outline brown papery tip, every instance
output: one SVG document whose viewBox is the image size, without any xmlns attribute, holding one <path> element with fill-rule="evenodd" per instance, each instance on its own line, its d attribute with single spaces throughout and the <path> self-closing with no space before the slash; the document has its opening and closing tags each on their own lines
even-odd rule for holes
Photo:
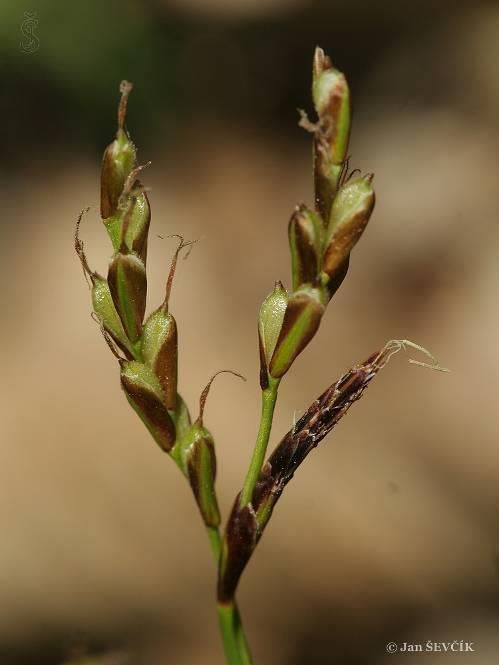
<svg viewBox="0 0 499 665">
<path fill-rule="evenodd" d="M 185 241 L 182 235 L 176 234 L 172 234 L 165 237 L 169 238 L 174 237 L 179 239 L 179 244 L 172 259 L 166 285 L 165 294 L 165 298 L 163 303 L 163 307 L 167 312 L 170 298 L 173 281 L 175 274 L 179 254 L 181 250 L 187 247 L 191 247 L 184 257 L 184 259 L 187 259 L 193 246 L 198 240 L 190 241 Z"/>
<path fill-rule="evenodd" d="M 127 111 L 128 97 L 133 88 L 133 84 L 129 81 L 123 80 L 120 84 L 120 89 L 121 97 L 118 110 L 118 125 L 120 129 L 123 129 Z"/>
<path fill-rule="evenodd" d="M 321 47 L 317 46 L 314 53 L 313 66 L 313 73 L 314 77 L 318 77 L 325 70 L 332 68 L 332 63 L 329 57 L 325 55 L 324 51 Z"/>
<path fill-rule="evenodd" d="M 202 426 L 203 422 L 204 409 L 209 392 L 212 384 L 215 378 L 219 375 L 223 373 L 229 373 L 245 381 L 248 380 L 242 375 L 232 370 L 220 370 L 213 375 L 204 389 L 201 394 L 200 399 L 200 408 L 198 417 L 196 422 L 198 426 Z"/>
<path fill-rule="evenodd" d="M 95 274 L 89 266 L 84 250 L 84 245 L 79 236 L 79 231 L 81 223 L 83 216 L 91 209 L 88 207 L 81 210 L 76 223 L 74 239 L 74 245 L 77 255 L 80 260 L 85 278 L 88 284 L 88 277 L 93 281 Z"/>
</svg>

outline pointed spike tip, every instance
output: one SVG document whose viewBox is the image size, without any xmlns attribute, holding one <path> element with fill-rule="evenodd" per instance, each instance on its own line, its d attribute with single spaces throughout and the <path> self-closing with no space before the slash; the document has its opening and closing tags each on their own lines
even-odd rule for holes
<svg viewBox="0 0 499 665">
<path fill-rule="evenodd" d="M 169 301 L 177 264 L 179 255 L 182 249 L 189 247 L 189 249 L 183 259 L 187 259 L 192 249 L 192 247 L 198 240 L 189 241 L 185 241 L 183 236 L 176 234 L 170 234 L 167 238 L 174 237 L 180 240 L 171 262 L 165 290 L 165 298 L 162 306 L 165 312 L 168 312 Z"/>
<path fill-rule="evenodd" d="M 121 95 L 121 97 L 118 109 L 118 127 L 123 130 L 126 117 L 127 108 L 129 95 L 133 88 L 133 84 L 126 80 L 122 80 L 119 88 Z"/>
<path fill-rule="evenodd" d="M 326 55 L 324 51 L 321 47 L 317 46 L 314 53 L 313 64 L 313 74 L 314 78 L 318 77 L 324 70 L 332 68 L 332 63 L 330 58 Z"/>
</svg>

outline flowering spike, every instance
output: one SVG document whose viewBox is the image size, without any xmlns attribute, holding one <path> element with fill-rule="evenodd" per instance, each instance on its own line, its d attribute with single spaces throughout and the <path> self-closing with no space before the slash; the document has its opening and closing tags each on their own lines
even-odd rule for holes
<svg viewBox="0 0 499 665">
<path fill-rule="evenodd" d="M 362 364 L 354 366 L 317 399 L 265 462 L 281 378 L 317 332 L 327 303 L 347 274 L 350 254 L 368 223 L 375 201 L 370 176 L 361 176 L 349 171 L 348 147 L 351 121 L 350 94 L 344 75 L 334 68 L 330 60 L 319 47 L 314 53 L 312 95 L 318 118 L 312 123 L 302 111 L 300 125 L 313 134 L 315 195 L 315 211 L 301 205 L 293 212 L 288 229 L 292 267 L 292 289 L 289 294 L 279 281 L 263 303 L 259 312 L 260 380 L 262 391 L 262 410 L 255 446 L 243 487 L 236 500 L 222 540 L 219 533 L 220 515 L 215 489 L 217 465 L 214 440 L 203 421 L 205 404 L 214 377 L 202 391 L 198 418 L 192 423 L 187 407 L 177 391 L 178 335 L 176 321 L 168 309 L 179 252 L 188 245 L 182 237 L 172 260 L 162 304 L 143 324 L 146 304 L 147 281 L 145 268 L 151 213 L 146 191 L 138 179 L 143 166 L 136 166 L 136 150 L 124 125 L 131 84 L 122 81 L 116 138 L 104 152 L 101 179 L 101 215 L 114 249 L 107 280 L 91 270 L 76 232 L 75 246 L 87 280 L 91 285 L 95 319 L 120 366 L 122 387 L 128 400 L 163 451 L 168 452 L 190 484 L 205 525 L 218 566 L 219 617 L 227 658 L 232 663 L 251 663 L 234 595 L 240 576 L 260 538 L 281 492 L 305 457 L 333 427 L 362 394 L 369 382 L 396 352 L 407 346 L 428 354 L 430 362 L 409 361 L 446 372 L 425 349 L 407 340 L 393 340 Z"/>
</svg>

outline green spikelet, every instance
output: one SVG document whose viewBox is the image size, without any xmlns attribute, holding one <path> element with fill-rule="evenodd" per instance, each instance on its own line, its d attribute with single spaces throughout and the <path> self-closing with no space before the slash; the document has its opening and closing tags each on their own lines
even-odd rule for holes
<svg viewBox="0 0 499 665">
<path fill-rule="evenodd" d="M 169 452 L 175 444 L 175 429 L 174 424 L 164 404 L 164 399 L 159 381 L 152 370 L 146 364 L 135 361 L 121 362 L 121 384 L 128 401 L 144 423 L 156 442 L 164 452 Z"/>
<path fill-rule="evenodd" d="M 316 289 L 304 289 L 294 293 L 289 299 L 281 329 L 269 367 L 269 372 L 272 377 L 277 379 L 282 377 L 287 371 L 296 358 L 307 345 L 318 329 L 324 310 L 324 305 L 321 301 L 321 292 Z"/>
</svg>

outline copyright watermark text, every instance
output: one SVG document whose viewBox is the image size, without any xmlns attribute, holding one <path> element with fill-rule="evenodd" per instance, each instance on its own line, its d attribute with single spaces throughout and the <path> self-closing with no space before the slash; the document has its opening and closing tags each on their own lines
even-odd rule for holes
<svg viewBox="0 0 499 665">
<path fill-rule="evenodd" d="M 399 643 L 391 642 L 387 643 L 386 650 L 389 653 L 402 653 L 425 652 L 474 652 L 475 650 L 474 642 L 469 642 L 462 640 L 455 640 L 451 642 L 436 642 L 428 640 L 426 643 L 413 643 L 403 642 Z"/>
<path fill-rule="evenodd" d="M 40 43 L 36 32 L 38 27 L 39 21 L 37 12 L 31 11 L 29 12 L 24 12 L 24 16 L 20 28 L 23 38 L 19 45 L 22 53 L 31 54 L 38 51 Z"/>
</svg>

